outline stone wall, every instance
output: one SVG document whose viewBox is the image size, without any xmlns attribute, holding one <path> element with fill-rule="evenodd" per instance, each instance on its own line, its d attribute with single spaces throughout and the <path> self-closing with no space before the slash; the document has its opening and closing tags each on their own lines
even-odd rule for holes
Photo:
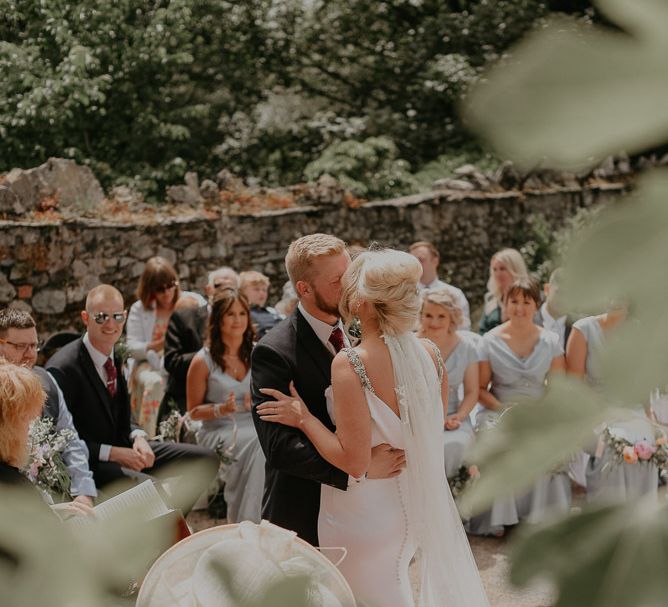
<svg viewBox="0 0 668 607">
<path fill-rule="evenodd" d="M 162 255 L 176 265 L 183 288 L 202 291 L 208 271 L 220 265 L 229 265 L 239 270 L 256 269 L 270 276 L 272 283 L 271 302 L 279 298 L 281 285 L 287 279 L 283 262 L 288 244 L 299 236 L 319 231 L 335 234 L 350 243 L 368 244 L 372 242 L 403 249 L 416 240 L 431 240 L 440 249 L 442 261 L 441 277 L 464 289 L 474 310 L 480 305 L 484 294 L 490 256 L 500 248 L 519 245 L 528 228 L 527 219 L 531 214 L 541 214 L 556 229 L 579 208 L 618 198 L 624 190 L 623 184 L 609 184 L 600 187 L 577 188 L 531 193 L 508 192 L 499 194 L 470 192 L 438 191 L 386 201 L 368 203 L 357 208 L 346 206 L 301 207 L 243 215 L 224 215 L 214 218 L 156 217 L 148 221 L 142 217 L 131 223 L 106 222 L 90 219 L 63 219 L 50 222 L 0 221 L 0 304 L 20 307 L 32 312 L 36 318 L 41 337 L 62 329 L 80 328 L 79 317 L 88 289 L 100 283 L 113 283 L 124 293 L 128 306 L 135 298 L 133 294 L 145 261 L 153 255 Z"/>
</svg>

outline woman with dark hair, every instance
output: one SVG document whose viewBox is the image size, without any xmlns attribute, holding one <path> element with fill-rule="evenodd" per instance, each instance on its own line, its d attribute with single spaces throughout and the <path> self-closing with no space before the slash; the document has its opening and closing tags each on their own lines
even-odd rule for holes
<svg viewBox="0 0 668 607">
<path fill-rule="evenodd" d="M 485 334 L 479 348 L 479 379 L 480 383 L 479 402 L 486 408 L 477 415 L 478 427 L 487 432 L 494 432 L 499 419 L 514 406 L 531 406 L 530 402 L 540 399 L 545 391 L 546 380 L 551 372 L 563 372 L 565 368 L 564 354 L 557 334 L 537 326 L 534 322 L 534 316 L 540 304 L 540 287 L 534 279 L 520 278 L 512 283 L 504 294 L 503 304 L 508 320 Z M 523 493 L 496 499 L 490 511 L 471 518 L 469 531 L 473 533 L 502 535 L 506 526 L 514 525 L 523 520 L 530 522 L 541 522 L 549 512 L 558 511 L 567 513 L 570 508 L 570 483 L 566 470 L 543 476 Z"/>
<path fill-rule="evenodd" d="M 129 352 L 129 386 L 131 394 L 131 404 L 134 420 L 151 436 L 155 436 L 158 410 L 165 388 L 165 375 L 162 364 L 164 344 L 164 337 L 171 314 L 180 297 L 197 297 L 201 306 L 206 304 L 205 299 L 194 293 L 180 291 L 176 270 L 165 258 L 155 256 L 148 260 L 142 273 L 136 293 L 138 300 L 131 306 L 127 321 L 127 344 Z"/>
<path fill-rule="evenodd" d="M 250 379 L 250 357 L 254 339 L 249 306 L 245 297 L 233 289 L 225 289 L 215 295 L 209 319 L 207 345 L 195 355 L 188 370 L 187 381 L 187 408 L 191 419 L 203 421 L 201 428 L 197 433 L 198 444 L 216 450 L 222 447 L 235 460 L 226 467 L 224 496 L 227 504 L 228 521 L 233 523 L 245 520 L 259 522 L 264 484 L 264 472 L 265 460 L 251 416 Z"/>
</svg>

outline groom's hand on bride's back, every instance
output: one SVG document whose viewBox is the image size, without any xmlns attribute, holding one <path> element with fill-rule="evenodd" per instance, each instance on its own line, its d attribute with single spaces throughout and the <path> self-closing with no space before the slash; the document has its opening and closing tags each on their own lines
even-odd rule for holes
<svg viewBox="0 0 668 607">
<path fill-rule="evenodd" d="M 394 477 L 400 474 L 405 467 L 405 454 L 403 450 L 391 448 L 393 447 L 387 443 L 383 443 L 371 449 L 371 459 L 366 476 L 369 479 L 381 479 Z"/>
</svg>

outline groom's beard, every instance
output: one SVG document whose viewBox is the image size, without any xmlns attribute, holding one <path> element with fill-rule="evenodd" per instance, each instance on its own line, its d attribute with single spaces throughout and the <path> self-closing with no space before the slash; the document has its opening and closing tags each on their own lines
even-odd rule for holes
<svg viewBox="0 0 668 607">
<path fill-rule="evenodd" d="M 340 316 L 340 314 L 337 301 L 336 304 L 333 304 L 326 302 L 317 289 L 313 288 L 315 302 L 319 310 L 325 313 L 338 317 Z"/>
</svg>

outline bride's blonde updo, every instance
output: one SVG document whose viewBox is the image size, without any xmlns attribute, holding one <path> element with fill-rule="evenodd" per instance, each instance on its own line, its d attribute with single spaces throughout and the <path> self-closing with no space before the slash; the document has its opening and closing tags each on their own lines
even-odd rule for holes
<svg viewBox="0 0 668 607">
<path fill-rule="evenodd" d="M 421 263 L 411 254 L 391 249 L 363 252 L 354 259 L 342 278 L 342 294 L 339 309 L 344 322 L 348 325 L 356 314 L 360 304 L 365 301 L 373 306 L 381 333 L 394 336 L 415 329 L 421 305 L 417 287 L 422 271 Z"/>
</svg>

